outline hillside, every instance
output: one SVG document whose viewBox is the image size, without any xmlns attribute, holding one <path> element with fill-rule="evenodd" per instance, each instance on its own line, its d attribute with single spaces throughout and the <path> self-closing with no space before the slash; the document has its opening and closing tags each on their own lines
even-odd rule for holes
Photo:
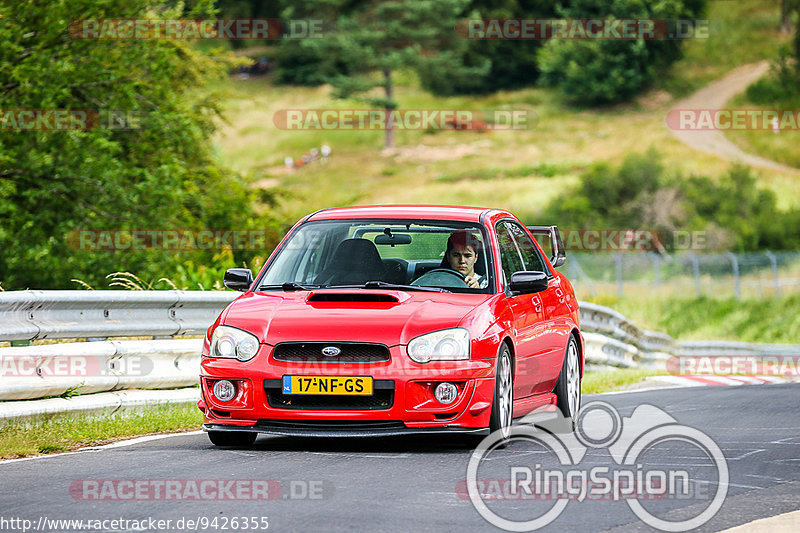
<svg viewBox="0 0 800 533">
<path fill-rule="evenodd" d="M 778 35 L 778 4 L 768 0 L 712 1 L 707 19 L 712 20 L 710 38 L 687 43 L 685 56 L 655 88 L 630 104 L 599 110 L 577 110 L 564 105 L 553 90 L 538 88 L 500 93 L 486 97 L 435 98 L 419 89 L 417 81 L 410 75 L 398 76 L 397 98 L 405 109 L 506 109 L 534 111 L 539 121 L 533 129 L 489 132 L 443 131 L 439 132 L 410 131 L 398 132 L 396 150 L 382 151 L 382 132 L 354 131 L 285 131 L 273 125 L 274 113 L 284 109 L 361 108 L 360 104 L 331 100 L 328 88 L 273 87 L 270 78 L 232 79 L 223 87 L 227 122 L 215 140 L 223 162 L 248 176 L 253 183 L 278 199 L 277 214 L 289 223 L 308 211 L 332 205 L 378 203 L 431 202 L 505 207 L 532 221 L 547 202 L 573 183 L 588 165 L 604 160 L 616 165 L 628 154 L 654 147 L 663 155 L 666 167 L 687 174 L 722 175 L 730 164 L 721 158 L 693 150 L 675 139 L 664 123 L 665 114 L 678 99 L 740 65 L 776 56 L 779 44 L 787 38 Z M 800 204 L 800 185 L 793 174 L 769 169 L 757 169 L 762 185 L 777 192 L 782 208 Z M 331 160 L 290 171 L 282 164 L 286 156 L 295 158 L 325 143 L 332 148 Z"/>
</svg>

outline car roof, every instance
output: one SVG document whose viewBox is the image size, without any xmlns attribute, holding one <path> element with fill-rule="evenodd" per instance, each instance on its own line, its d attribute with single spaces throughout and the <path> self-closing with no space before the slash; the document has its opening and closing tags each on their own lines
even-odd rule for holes
<svg viewBox="0 0 800 533">
<path fill-rule="evenodd" d="M 481 215 L 498 210 L 479 207 L 447 206 L 440 205 L 374 205 L 370 206 L 360 206 L 331 208 L 318 211 L 308 216 L 305 221 L 316 220 L 401 218 L 408 219 L 429 219 L 453 220 L 475 222 L 481 222 Z"/>
</svg>

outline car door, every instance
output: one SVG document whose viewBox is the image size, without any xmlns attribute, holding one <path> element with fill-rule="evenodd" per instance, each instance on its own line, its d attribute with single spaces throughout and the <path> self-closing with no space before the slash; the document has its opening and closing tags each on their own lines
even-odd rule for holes
<svg viewBox="0 0 800 533">
<path fill-rule="evenodd" d="M 545 272 L 548 276 L 548 289 L 539 294 L 542 305 L 542 314 L 537 332 L 541 341 L 544 352 L 540 358 L 539 368 L 542 373 L 533 393 L 547 392 L 551 391 L 555 385 L 562 366 L 570 329 L 567 319 L 569 312 L 565 299 L 565 294 L 558 277 L 554 276 L 526 228 L 515 222 L 508 222 L 508 229 L 513 235 L 519 249 L 526 270 Z"/>
<path fill-rule="evenodd" d="M 500 258 L 504 278 L 503 286 L 506 291 L 513 317 L 513 326 L 515 334 L 515 359 L 514 398 L 523 398 L 535 394 L 541 387 L 543 357 L 547 355 L 548 348 L 543 338 L 544 330 L 542 326 L 544 319 L 542 301 L 540 294 L 527 294 L 511 295 L 507 287 L 512 274 L 525 269 L 520 250 L 517 244 L 508 221 L 499 221 L 496 227 Z"/>
</svg>

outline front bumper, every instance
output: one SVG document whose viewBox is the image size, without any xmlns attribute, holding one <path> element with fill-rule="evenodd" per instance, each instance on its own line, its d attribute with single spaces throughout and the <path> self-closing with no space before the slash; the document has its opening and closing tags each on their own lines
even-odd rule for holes
<svg viewBox="0 0 800 533">
<path fill-rule="evenodd" d="M 260 421 L 252 426 L 242 426 L 230 424 L 204 424 L 201 428 L 205 431 L 243 431 L 297 437 L 370 437 L 393 436 L 420 434 L 451 434 L 485 436 L 489 434 L 489 428 L 450 427 L 446 426 L 432 427 L 409 427 L 402 423 L 393 424 L 385 427 L 354 424 L 347 424 L 339 426 L 329 425 L 322 425 L 315 427 L 296 421 L 291 421 L 290 425 L 279 421 Z"/>
<path fill-rule="evenodd" d="M 208 431 L 246 431 L 297 436 L 380 436 L 416 433 L 450 433 L 487 434 L 494 389 L 494 358 L 419 364 L 408 359 L 403 346 L 391 347 L 389 361 L 373 363 L 348 363 L 322 362 L 304 363 L 277 361 L 271 357 L 272 346 L 262 345 L 256 357 L 244 363 L 235 360 L 202 358 L 201 391 L 203 399 L 198 405 L 205 415 L 204 429 Z M 294 409 L 291 402 L 276 403 L 273 385 L 285 375 L 334 376 L 371 376 L 375 382 L 392 387 L 393 393 L 390 404 L 359 408 L 357 404 L 347 408 L 330 408 L 318 405 Z M 220 402 L 212 393 L 213 383 L 221 378 L 237 382 L 238 395 L 230 402 Z M 456 400 L 448 405 L 441 404 L 432 396 L 435 385 L 445 381 L 456 383 L 459 390 Z"/>
</svg>

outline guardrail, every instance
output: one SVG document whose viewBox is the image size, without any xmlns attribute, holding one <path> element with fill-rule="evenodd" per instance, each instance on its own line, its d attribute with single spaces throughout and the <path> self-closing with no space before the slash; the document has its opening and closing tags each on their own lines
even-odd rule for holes
<svg viewBox="0 0 800 533">
<path fill-rule="evenodd" d="M 0 293 L 0 341 L 30 341 L 40 339 L 90 338 L 96 341 L 0 347 L 0 419 L 49 412 L 96 410 L 105 406 L 113 409 L 154 403 L 195 401 L 199 396 L 198 389 L 185 389 L 198 383 L 201 339 L 145 340 L 97 340 L 111 337 L 144 336 L 158 337 L 205 333 L 225 306 L 240 294 L 232 291 L 20 291 Z M 641 330 L 629 319 L 610 308 L 586 302 L 579 302 L 587 366 L 597 368 L 664 368 L 669 357 L 680 355 L 800 355 L 800 345 L 775 345 L 714 341 L 677 342 L 664 333 Z M 134 391 L 130 389 L 171 389 L 163 391 Z"/>
<path fill-rule="evenodd" d="M 0 341 L 16 341 L 46 339 L 99 338 L 137 336 L 169 336 L 193 334 L 204 334 L 223 308 L 240 293 L 229 291 L 160 291 L 72 290 L 57 291 L 29 290 L 0 292 Z"/>
</svg>

